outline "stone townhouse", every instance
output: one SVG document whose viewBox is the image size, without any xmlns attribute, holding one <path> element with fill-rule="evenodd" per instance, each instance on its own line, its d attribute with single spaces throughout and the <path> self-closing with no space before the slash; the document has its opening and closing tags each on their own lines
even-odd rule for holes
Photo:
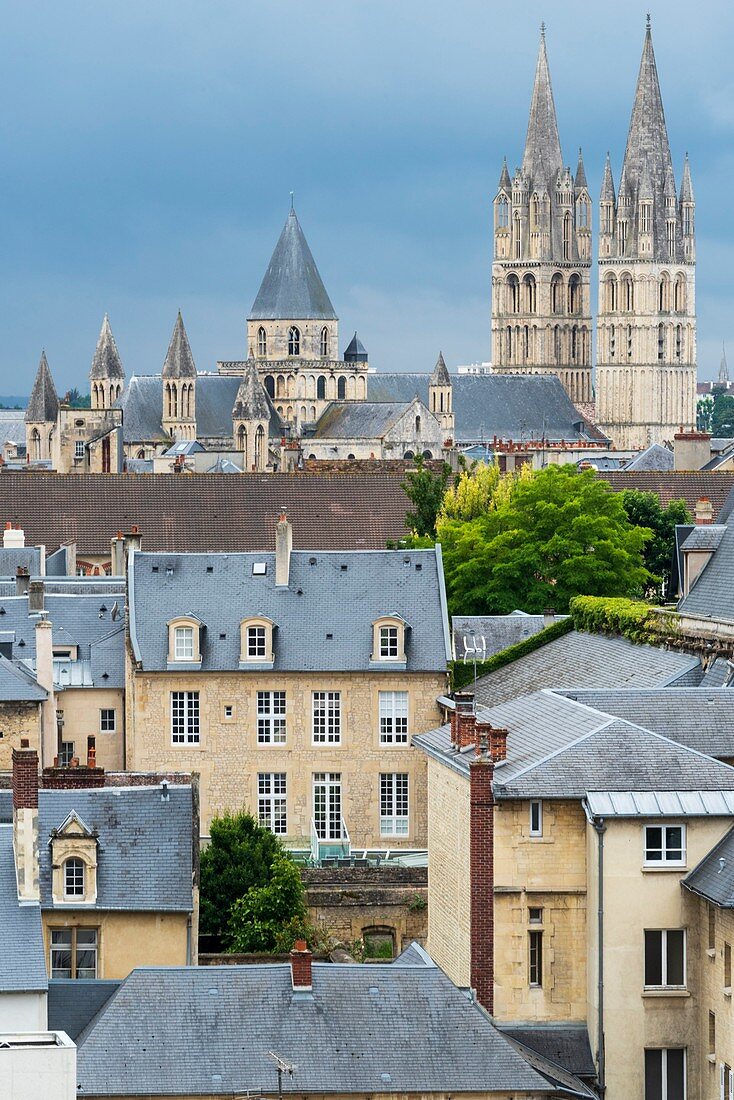
<svg viewBox="0 0 734 1100">
<path fill-rule="evenodd" d="M 425 762 L 410 746 L 411 733 L 434 726 L 439 716 L 436 699 L 446 689 L 446 670 L 451 651 L 440 551 L 293 551 L 291 525 L 283 515 L 277 526 L 275 553 L 179 554 L 131 552 L 128 564 L 129 633 L 127 677 L 127 766 L 137 770 L 164 769 L 200 772 L 203 830 L 207 832 L 212 816 L 248 808 L 292 847 L 311 850 L 313 857 L 348 855 L 351 848 L 426 848 Z"/>
<path fill-rule="evenodd" d="M 702 978 L 696 963 L 700 930 L 680 883 L 728 832 L 734 817 L 734 770 L 709 755 L 704 724 L 696 730 L 697 749 L 687 747 L 682 723 L 676 740 L 547 689 L 475 712 L 473 696 L 457 693 L 451 724 L 412 739 L 428 758 L 429 912 L 428 950 L 456 983 L 471 986 L 495 1020 L 539 1049 L 576 1047 L 586 1031 L 599 1085 L 609 1099 L 689 1100 L 710 1095 L 703 1087 L 710 1070 L 701 1023 Z M 720 730 L 712 737 L 721 750 Z"/>
</svg>

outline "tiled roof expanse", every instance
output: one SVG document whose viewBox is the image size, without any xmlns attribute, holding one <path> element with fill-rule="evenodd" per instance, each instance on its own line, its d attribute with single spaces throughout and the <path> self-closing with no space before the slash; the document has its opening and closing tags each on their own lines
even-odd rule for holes
<svg viewBox="0 0 734 1100">
<path fill-rule="evenodd" d="M 275 554 L 161 555 L 134 553 L 131 574 L 130 601 L 130 632 L 136 656 L 146 670 L 165 670 L 167 663 L 168 641 L 167 623 L 179 616 L 192 615 L 203 622 L 202 671 L 239 669 L 241 620 L 265 615 L 275 623 L 273 639 L 275 670 L 367 670 L 372 652 L 372 623 L 382 616 L 399 615 L 408 625 L 406 632 L 407 671 L 444 670 L 451 651 L 441 592 L 443 580 L 437 553 L 432 550 L 339 553 L 293 551 L 290 562 L 290 587 L 275 588 Z M 255 562 L 266 563 L 266 575 L 252 575 Z"/>
<path fill-rule="evenodd" d="M 550 641 L 536 650 L 477 680 L 476 699 L 482 706 L 492 706 L 543 688 L 656 687 L 671 683 L 699 668 L 698 659 L 685 654 L 632 643 L 623 638 L 573 631 L 568 634 Z"/>
<path fill-rule="evenodd" d="M 699 618 L 730 622 L 734 621 L 734 587 L 731 582 L 734 575 L 734 524 L 730 524 L 725 527 L 718 546 L 692 586 L 688 594 L 678 603 L 678 610 L 681 614 Z"/>
<path fill-rule="evenodd" d="M 128 531 L 133 524 L 140 526 L 144 549 L 155 551 L 232 551 L 273 549 L 275 542 L 275 525 L 284 506 L 293 525 L 294 548 L 303 549 L 378 549 L 406 535 L 405 516 L 410 504 L 401 486 L 405 473 L 329 474 L 251 474 L 234 477 L 207 475 L 179 477 L 170 474 L 135 476 L 28 474 L 0 474 L 0 521 L 11 520 L 25 529 L 27 543 L 53 546 L 76 540 L 79 554 L 110 554 L 110 540 L 118 530 Z"/>
<path fill-rule="evenodd" d="M 712 757 L 734 760 L 734 691 L 727 688 L 668 687 L 661 689 L 644 689 L 576 690 L 565 694 L 588 706 L 613 716 L 639 725 Z"/>
<path fill-rule="evenodd" d="M 88 979 L 51 979 L 48 984 L 48 1030 L 63 1030 L 74 1041 L 120 986 L 120 980 Z"/>
<path fill-rule="evenodd" d="M 544 627 L 544 617 L 540 615 L 509 614 L 488 616 L 452 616 L 452 627 L 454 650 L 457 660 L 462 660 L 467 647 L 471 655 L 473 642 L 478 648 L 477 659 L 489 657 L 540 632 Z M 475 631 L 473 641 L 470 634 L 471 629 Z"/>
<path fill-rule="evenodd" d="M 701 687 L 729 687 L 734 676 L 734 669 L 726 658 L 716 658 L 714 662 L 708 667 L 701 682 Z"/>
<path fill-rule="evenodd" d="M 277 1078 L 264 1052 L 273 1049 L 297 1065 L 291 1086 L 301 1094 L 504 1092 L 553 1092 L 545 1077 L 529 1066 L 511 1042 L 496 1029 L 485 1013 L 434 966 L 401 965 L 398 961 L 390 964 L 364 965 L 313 964 L 313 993 L 293 993 L 290 964 L 195 968 L 140 969 L 133 972 L 79 1039 L 78 1074 L 81 1095 L 112 1096 L 124 1093 L 149 1096 L 182 1094 L 219 1095 L 272 1092 Z"/>
<path fill-rule="evenodd" d="M 696 501 L 704 497 L 708 498 L 713 506 L 714 520 L 716 520 L 734 485 L 734 472 L 656 472 L 623 470 L 621 471 L 607 471 L 599 475 L 611 484 L 614 490 L 635 489 L 645 492 L 654 492 L 659 498 L 662 506 L 666 507 L 673 500 L 684 499 L 691 515 L 695 514 Z"/>
<path fill-rule="evenodd" d="M 721 907 L 730 908 L 734 907 L 734 829 L 732 829 L 722 839 L 703 859 L 683 881 L 685 886 Z"/>
<path fill-rule="evenodd" d="M 593 1077 L 596 1073 L 596 1067 L 592 1056 L 586 1025 L 547 1025 L 539 1024 L 517 1027 L 506 1025 L 501 1026 L 502 1031 L 519 1042 L 560 1065 L 572 1073 L 584 1077 Z"/>
<path fill-rule="evenodd" d="M 192 910 L 192 791 L 190 786 L 169 784 L 167 800 L 162 799 L 162 787 L 109 787 L 81 790 L 39 790 L 39 809 L 41 907 L 52 908 L 51 851 L 48 840 L 53 830 L 61 827 L 73 810 L 90 831 L 98 833 L 97 902 L 89 909 L 188 912 Z M 12 791 L 3 789 L 0 793 L 0 820 L 12 818 Z"/>
<path fill-rule="evenodd" d="M 4 824 L 0 827 L 0 928 L 2 932 L 2 949 L 0 953 L 0 994 L 15 991 L 46 991 L 47 981 L 40 906 L 18 904 L 13 845 L 13 826 Z"/>
</svg>

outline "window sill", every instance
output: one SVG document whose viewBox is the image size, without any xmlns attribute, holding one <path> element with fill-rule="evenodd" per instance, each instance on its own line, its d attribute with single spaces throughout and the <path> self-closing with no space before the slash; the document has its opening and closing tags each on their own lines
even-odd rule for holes
<svg viewBox="0 0 734 1100">
<path fill-rule="evenodd" d="M 185 660 L 168 660 L 166 664 L 167 671 L 200 671 L 202 667 L 202 661 Z"/>
<path fill-rule="evenodd" d="M 643 865 L 642 870 L 642 874 L 649 873 L 655 874 L 662 873 L 678 873 L 688 871 L 687 864 L 663 864 L 659 865 Z"/>
<path fill-rule="evenodd" d="M 246 671 L 273 670 L 274 668 L 274 660 L 258 659 L 253 658 L 246 661 L 239 660 L 239 670 Z"/>
<path fill-rule="evenodd" d="M 369 670 L 387 671 L 388 672 L 397 670 L 402 671 L 407 670 L 407 659 L 398 659 L 384 658 L 380 659 L 370 658 L 369 665 Z"/>
<path fill-rule="evenodd" d="M 642 997 L 654 999 L 665 998 L 687 998 L 691 996 L 689 989 L 672 988 L 661 987 L 663 988 L 652 988 L 643 990 Z"/>
</svg>

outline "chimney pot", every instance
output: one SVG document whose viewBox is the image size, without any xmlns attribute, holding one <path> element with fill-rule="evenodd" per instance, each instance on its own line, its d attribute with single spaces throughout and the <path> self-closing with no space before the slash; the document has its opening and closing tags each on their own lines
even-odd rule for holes
<svg viewBox="0 0 734 1100">
<path fill-rule="evenodd" d="M 304 991 L 312 989 L 312 954 L 304 940 L 296 940 L 290 954 L 292 985 L 294 991 Z"/>
<path fill-rule="evenodd" d="M 713 524 L 713 507 L 710 501 L 707 497 L 702 497 L 696 502 L 695 511 L 695 525 L 709 525 Z"/>
<path fill-rule="evenodd" d="M 476 743 L 476 721 L 474 693 L 467 691 L 459 691 L 454 694 L 455 710 L 453 729 L 454 736 L 453 740 L 455 745 L 459 750 L 467 748 Z"/>
</svg>

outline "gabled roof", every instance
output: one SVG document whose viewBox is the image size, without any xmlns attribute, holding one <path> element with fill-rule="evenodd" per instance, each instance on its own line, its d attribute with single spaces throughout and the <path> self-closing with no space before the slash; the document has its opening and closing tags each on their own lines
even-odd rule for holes
<svg viewBox="0 0 734 1100">
<path fill-rule="evenodd" d="M 0 932 L 2 939 L 2 949 L 0 953 L 0 994 L 14 992 L 45 992 L 48 986 L 40 907 L 36 905 L 20 905 L 18 901 L 12 825 L 2 823 L 0 830 Z"/>
<path fill-rule="evenodd" d="M 313 963 L 313 992 L 293 994 L 290 964 L 138 969 L 130 975 L 79 1039 L 78 1077 L 83 1095 L 116 1096 L 123 1091 L 149 1096 L 181 1094 L 222 1095 L 259 1094 L 274 1073 L 264 1054 L 273 1049 L 297 1065 L 292 1084 L 300 1094 L 457 1093 L 558 1093 L 545 1075 L 532 1067 L 511 1042 L 497 1030 L 485 1012 L 434 965 L 403 965 L 399 960 L 385 965 Z M 574 1083 L 579 1095 L 588 1095 L 579 1081 Z"/>
<path fill-rule="evenodd" d="M 453 643 L 456 659 L 461 661 L 468 652 L 470 664 L 476 649 L 477 660 L 487 658 L 543 630 L 546 623 L 543 615 L 510 614 L 487 616 L 452 616 Z"/>
<path fill-rule="evenodd" d="M 548 63 L 544 31 L 542 31 L 531 103 L 522 169 L 535 189 L 546 188 L 554 194 L 557 175 L 563 166 L 560 142 Z"/>
<path fill-rule="evenodd" d="M 337 317 L 295 212 L 291 209 L 272 256 L 249 316 L 249 320 L 306 320 L 311 319 L 336 320 Z"/>
<path fill-rule="evenodd" d="M 59 402 L 44 349 L 42 353 L 33 387 L 25 414 L 25 423 L 55 422 L 59 411 Z"/>
<path fill-rule="evenodd" d="M 316 439 L 382 439 L 390 429 L 394 427 L 411 406 L 400 402 L 368 402 L 331 402 L 324 410 L 309 437 Z M 427 407 L 424 415 L 430 416 Z M 303 446 L 307 450 L 307 439 Z"/>
<path fill-rule="evenodd" d="M 162 370 L 162 377 L 174 379 L 195 379 L 197 375 L 196 369 L 180 310 L 177 317 Z"/>
<path fill-rule="evenodd" d="M 543 1056 L 560 1065 L 573 1074 L 585 1077 L 596 1077 L 596 1068 L 591 1051 L 587 1028 L 585 1024 L 547 1023 L 516 1025 L 500 1024 L 500 1031 Z"/>
<path fill-rule="evenodd" d="M 120 356 L 112 333 L 107 313 L 105 314 L 89 375 L 91 381 L 102 379 L 124 379 L 124 371 Z"/>
<path fill-rule="evenodd" d="M 269 422 L 271 413 L 270 407 L 254 359 L 248 359 L 243 376 L 238 389 L 232 412 L 232 419 L 250 421 L 263 419 Z"/>
<path fill-rule="evenodd" d="M 658 497 L 663 509 L 673 500 L 684 499 L 689 513 L 695 514 L 696 502 L 704 496 L 712 502 L 715 521 L 734 486 L 734 473 L 723 471 L 712 472 L 650 471 L 626 470 L 606 471 L 601 476 L 610 483 L 615 492 L 630 488 L 654 492 Z"/>
<path fill-rule="evenodd" d="M 734 587 L 731 580 L 734 575 L 734 524 L 726 524 L 717 547 L 694 582 L 688 594 L 678 604 L 678 611 L 683 615 L 716 621 L 734 622 Z M 694 531 L 682 546 L 685 552 Z"/>
<path fill-rule="evenodd" d="M 46 690 L 38 684 L 31 671 L 9 660 L 4 656 L 0 654 L 0 702 L 32 702 L 39 703 L 46 699 L 48 694 Z"/>
<path fill-rule="evenodd" d="M 683 881 L 683 886 L 700 895 L 722 908 L 734 908 L 734 829 L 731 829 L 698 864 Z"/>
<path fill-rule="evenodd" d="M 624 467 L 625 471 L 673 471 L 675 464 L 675 458 L 672 450 L 657 443 L 653 443 L 638 454 Z"/>
<path fill-rule="evenodd" d="M 48 1026 L 51 1031 L 65 1031 L 74 1042 L 122 983 L 118 980 L 90 979 L 51 979 L 48 983 Z"/>
</svg>

